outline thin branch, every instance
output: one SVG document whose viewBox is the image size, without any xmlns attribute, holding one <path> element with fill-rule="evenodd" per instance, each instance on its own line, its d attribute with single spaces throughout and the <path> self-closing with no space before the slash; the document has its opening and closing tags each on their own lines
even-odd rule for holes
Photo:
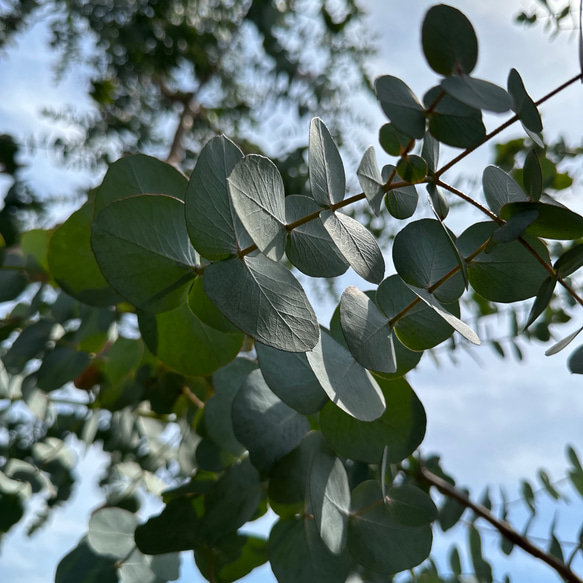
<svg viewBox="0 0 583 583">
<path fill-rule="evenodd" d="M 504 224 L 505 221 L 475 200 L 470 197 L 449 184 L 445 183 L 440 180 L 436 180 L 436 184 L 447 190 L 472 205 L 495 221 L 500 225 Z"/>
<path fill-rule="evenodd" d="M 182 389 L 183 394 L 195 405 L 199 408 L 203 408 L 205 405 L 203 401 L 196 395 L 186 386 L 185 385 Z"/>
<path fill-rule="evenodd" d="M 434 486 L 445 496 L 454 500 L 473 511 L 476 515 L 484 519 L 497 529 L 501 535 L 534 557 L 540 559 L 557 572 L 565 580 L 571 583 L 583 583 L 581 579 L 564 563 L 535 545 L 528 539 L 513 529 L 509 523 L 494 516 L 487 508 L 480 504 L 472 502 L 467 495 L 454 487 L 449 483 L 425 468 L 420 466 L 417 476 L 428 484 Z"/>
</svg>

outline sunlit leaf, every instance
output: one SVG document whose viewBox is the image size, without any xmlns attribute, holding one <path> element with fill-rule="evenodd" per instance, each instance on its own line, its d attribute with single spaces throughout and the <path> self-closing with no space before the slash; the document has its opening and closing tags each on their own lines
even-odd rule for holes
<svg viewBox="0 0 583 583">
<path fill-rule="evenodd" d="M 484 170 L 482 180 L 484 193 L 489 207 L 495 214 L 500 215 L 501 209 L 504 205 L 514 202 L 527 202 L 528 198 L 520 186 L 514 179 L 501 169 L 495 166 L 490 165 Z"/>
<path fill-rule="evenodd" d="M 244 227 L 261 252 L 271 259 L 279 261 L 283 255 L 285 248 L 287 233 L 286 228 L 285 194 L 283 180 L 275 164 L 265 157 L 251 154 L 239 161 L 233 169 L 227 180 L 233 206 Z"/>
<path fill-rule="evenodd" d="M 326 331 L 322 329 L 319 342 L 312 351 L 306 353 L 310 365 L 314 373 L 327 395 L 334 404 L 354 417 L 364 421 L 370 421 L 381 416 L 385 408 L 385 400 L 380 388 L 370 373 L 355 360 L 348 350 L 334 340 Z"/>
<path fill-rule="evenodd" d="M 193 245 L 201 255 L 212 260 L 221 260 L 237 252 L 238 241 L 231 203 L 228 190 L 227 179 L 237 162 L 244 156 L 237 146 L 224 136 L 218 136 L 208 142 L 198 156 L 196 165 L 191 175 L 185 198 L 185 213 L 187 230 Z"/>
<path fill-rule="evenodd" d="M 365 152 L 357 170 L 357 176 L 362 189 L 375 215 L 379 217 L 383 197 L 385 193 L 384 188 L 384 182 L 377 164 L 375 151 L 373 146 L 370 146 Z"/>
<path fill-rule="evenodd" d="M 134 534 L 135 529 L 138 524 L 138 519 L 136 515 L 120 508 L 104 508 L 95 512 L 91 517 L 89 522 L 88 537 L 88 543 L 95 552 L 113 557 L 117 559 L 122 559 L 127 557 L 135 547 Z"/>
<path fill-rule="evenodd" d="M 300 284 L 284 266 L 261 255 L 230 259 L 209 265 L 205 270 L 203 279 L 204 289 L 208 296 L 227 318 L 244 332 L 263 343 L 278 349 L 294 352 L 304 352 L 314 347 L 318 339 L 319 330 L 315 314 Z"/>
<path fill-rule="evenodd" d="M 399 78 L 388 75 L 384 75 L 376 79 L 375 84 L 375 88 L 377 96 L 383 110 L 395 128 L 400 132 L 411 138 L 420 139 L 424 136 L 425 130 L 425 113 L 422 105 L 411 89 Z"/>
<path fill-rule="evenodd" d="M 344 167 L 338 150 L 324 122 L 319 117 L 311 120 L 308 158 L 311 192 L 314 199 L 319 205 L 326 207 L 340 202 L 344 199 L 346 188 Z"/>
<path fill-rule="evenodd" d="M 91 234 L 91 246 L 101 270 L 112 287 L 132 304 L 147 311 L 160 312 L 172 309 L 184 302 L 191 282 L 195 275 L 194 268 L 198 260 L 197 254 L 189 242 L 184 219 L 184 203 L 178 199 L 162 195 L 139 195 L 119 200 L 104 208 L 94 219 Z"/>
</svg>

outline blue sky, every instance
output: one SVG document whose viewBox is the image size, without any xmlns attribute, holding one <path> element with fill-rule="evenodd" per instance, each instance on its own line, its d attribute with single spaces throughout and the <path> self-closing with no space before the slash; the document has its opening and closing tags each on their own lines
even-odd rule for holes
<svg viewBox="0 0 583 583">
<path fill-rule="evenodd" d="M 520 478 L 533 479 L 537 469 L 544 466 L 555 479 L 563 476 L 566 468 L 565 443 L 570 443 L 583 452 L 583 383 L 581 377 L 570 375 L 565 365 L 568 350 L 552 358 L 544 357 L 544 346 L 523 344 L 526 361 L 500 360 L 487 345 L 472 351 L 483 363 L 478 366 L 471 357 L 462 355 L 457 366 L 450 363 L 447 354 L 440 352 L 442 365 L 438 368 L 427 355 L 408 379 L 424 404 L 428 415 L 428 432 L 422 450 L 439 452 L 446 468 L 477 497 L 487 484 L 504 485 L 511 499 L 517 498 Z M 527 0 L 451 1 L 471 19 L 482 47 L 475 75 L 505 86 L 508 72 L 513 66 L 520 72 L 531 95 L 536 99 L 578 72 L 576 41 L 565 33 L 551 42 L 539 27 L 526 31 L 512 22 L 516 12 L 531 5 Z M 83 73 L 71 73 L 55 86 L 50 53 L 45 50 L 46 30 L 38 25 L 0 60 L 0 131 L 23 137 L 29 133 L 52 135 L 65 130 L 48 123 L 39 114 L 41 107 L 75 104 L 88 108 Z M 52 581 L 56 564 L 85 531 L 91 508 L 99 503 L 99 493 L 94 484 L 105 457 L 94 451 L 82 458 L 77 473 L 84 478 L 72 504 L 55 514 L 47 527 L 32 539 L 25 538 L 20 529 L 5 539 L 0 560 L 0 579 L 4 583 Z M 438 80 L 422 57 L 419 31 L 424 12 L 432 3 L 425 0 L 403 1 L 367 0 L 371 29 L 378 35 L 381 51 L 371 68 L 374 75 L 389 74 L 401 77 L 419 96 Z M 570 144 L 581 143 L 583 112 L 580 85 L 575 85 L 540 108 L 548 141 L 562 135 Z M 40 191 L 52 196 L 69 191 L 77 186 L 97 183 L 100 179 L 80 171 L 58 168 L 48 151 L 41 150 L 29 158 L 28 180 Z M 486 556 L 494 561 L 496 578 L 501 580 L 505 572 L 514 573 L 513 581 L 534 583 L 556 579 L 547 567 L 516 549 L 508 561 L 494 550 L 497 538 L 485 532 Z M 583 508 L 576 494 L 571 493 L 571 505 L 541 504 L 542 518 L 534 524 L 532 534 L 547 539 L 553 511 L 559 509 L 557 533 L 565 540 L 575 540 Z M 488 146 L 469 157 L 460 171 L 477 177 L 492 157 Z M 451 541 L 460 539 L 459 531 L 442 538 L 436 526 L 435 554 L 443 558 Z M 581 172 L 579 168 L 579 186 L 566 196 L 565 202 L 581 210 Z M 267 566 L 251 575 L 248 581 L 263 582 L 275 580 Z M 385 121 L 379 108 L 372 112 L 376 125 L 367 142 L 376 145 L 376 129 Z M 368 290 L 369 285 L 352 274 L 344 277 L 339 288 L 352 284 Z M 185 557 L 182 581 L 195 581 L 191 557 Z M 322 323 L 327 323 L 332 307 L 315 299 Z M 523 135 L 519 125 L 500 135 L 501 141 Z M 517 503 L 515 513 L 518 526 L 526 519 L 522 503 Z M 504 116 L 488 116 L 489 129 L 504 120 Z M 62 219 L 70 209 L 62 207 L 55 212 Z M 146 509 L 153 513 L 158 506 L 152 501 Z M 481 196 L 478 188 L 469 194 Z M 377 148 L 380 164 L 385 161 Z"/>
</svg>

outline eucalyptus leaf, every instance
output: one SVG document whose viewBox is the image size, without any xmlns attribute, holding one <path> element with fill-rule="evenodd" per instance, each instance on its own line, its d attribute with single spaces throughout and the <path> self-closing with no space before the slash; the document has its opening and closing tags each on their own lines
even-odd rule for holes
<svg viewBox="0 0 583 583">
<path fill-rule="evenodd" d="M 354 417 L 363 421 L 371 421 L 381 416 L 385 409 L 385 400 L 380 388 L 370 373 L 363 367 L 359 365 L 347 349 L 333 339 L 326 331 L 322 328 L 319 341 L 312 351 L 306 353 L 308 361 L 320 384 L 332 402 L 338 407 Z"/>
<path fill-rule="evenodd" d="M 325 210 L 320 215 L 323 225 L 343 256 L 348 262 L 355 272 L 369 282 L 378 283 L 383 280 L 385 267 L 384 259 L 378 244 L 371 233 L 357 221 L 346 215 L 329 210 Z"/>
<path fill-rule="evenodd" d="M 136 154 L 123 157 L 110 165 L 101 184 L 97 190 L 94 201 L 94 210 L 95 214 L 99 213 L 103 208 L 118 200 L 140 194 L 162 194 L 184 200 L 187 183 L 185 176 L 169 164 L 155 158 L 141 154 Z"/>
<path fill-rule="evenodd" d="M 255 347 L 259 364 L 264 378 L 271 390 L 285 403 L 297 411 L 307 415 L 319 411 L 326 402 L 328 398 L 317 378 L 310 367 L 307 357 L 305 353 L 292 353 L 279 350 L 256 342 Z"/>
<path fill-rule="evenodd" d="M 331 552 L 338 555 L 345 550 L 350 509 L 350 488 L 347 474 L 342 462 L 339 458 L 320 453 L 313 458 L 309 477 L 308 488 L 309 504 L 313 512 L 317 528 L 322 540 Z"/>
<path fill-rule="evenodd" d="M 135 547 L 134 536 L 134 531 L 138 524 L 138 520 L 135 514 L 119 508 L 102 508 L 94 513 L 89 521 L 88 542 L 92 549 L 97 553 L 107 555 L 117 559 L 123 559 L 127 557 Z"/>
<path fill-rule="evenodd" d="M 304 352 L 313 348 L 318 340 L 319 330 L 315 314 L 300 284 L 284 266 L 261 255 L 230 259 L 209 265 L 205 270 L 203 281 L 205 292 L 222 313 L 240 329 L 257 340 L 275 348 L 292 352 Z"/>
<path fill-rule="evenodd" d="M 523 182 L 526 193 L 527 193 L 532 201 L 537 202 L 541 197 L 543 190 L 543 177 L 540 162 L 536 153 L 534 150 L 530 150 L 526 157 L 523 169 Z"/>
<path fill-rule="evenodd" d="M 512 105 L 512 100 L 509 94 L 502 88 L 492 83 L 466 75 L 459 76 L 453 75 L 447 77 L 441 82 L 441 86 L 446 92 L 459 101 L 476 109 L 492 111 L 498 113 L 502 113 L 511 109 Z"/>
<path fill-rule="evenodd" d="M 233 399 L 232 410 L 232 417 L 235 436 L 249 451 L 251 462 L 261 471 L 269 471 L 273 464 L 296 447 L 300 442 L 304 434 L 308 432 L 310 428 L 307 419 L 281 401 L 269 388 L 259 370 L 254 370 L 249 375 Z"/>
<path fill-rule="evenodd" d="M 553 277 L 549 277 L 542 282 L 542 283 L 529 314 L 528 319 L 524 327 L 525 330 L 540 316 L 549 304 L 553 296 L 553 293 L 557 283 L 557 279 Z"/>
<path fill-rule="evenodd" d="M 376 216 L 380 215 L 382 201 L 385 193 L 384 188 L 384 182 L 377 163 L 374 147 L 370 146 L 365 152 L 357 170 L 357 176 L 361 187 L 372 209 Z"/>
<path fill-rule="evenodd" d="M 311 120 L 310 128 L 308 158 L 309 173 L 312 196 L 319 205 L 325 207 L 341 202 L 344 198 L 346 189 L 345 170 L 339 152 L 324 122 L 319 117 Z"/>
<path fill-rule="evenodd" d="M 453 74 L 470 74 L 476 64 L 478 55 L 478 44 L 475 32 L 470 22 L 462 12 L 450 6 L 440 4 L 430 8 L 424 18 L 422 29 L 422 43 L 425 56 L 431 68 L 436 72 L 445 76 Z"/>
<path fill-rule="evenodd" d="M 379 101 L 383 110 L 395 128 L 400 132 L 411 138 L 418 139 L 423 138 L 425 131 L 425 114 L 423 106 L 410 88 L 399 78 L 388 75 L 384 75 L 375 80 L 375 90 Z"/>
<path fill-rule="evenodd" d="M 277 168 L 273 162 L 264 156 L 251 154 L 238 162 L 227 179 L 229 191 L 234 209 L 246 230 L 261 252 L 274 261 L 279 261 L 282 257 L 285 249 L 287 233 L 286 228 L 285 194 L 283 181 Z"/>
<path fill-rule="evenodd" d="M 547 270 L 542 267 L 537 258 L 518 241 L 511 242 L 497 245 L 487 253 L 483 251 L 472 258 L 468 265 L 468 276 L 470 284 L 480 295 L 492 301 L 507 303 L 523 300 L 536 295 L 543 281 L 549 274 Z M 492 235 L 497 228 L 497 224 L 493 222 L 485 222 L 471 225 L 457 240 L 459 250 L 466 258 L 475 253 Z M 539 240 L 529 236 L 524 236 L 525 240 L 540 257 L 546 262 L 550 262 L 549 252 L 545 245 Z"/>
<path fill-rule="evenodd" d="M 583 264 L 583 244 L 579 244 L 574 246 L 561 255 L 554 264 L 554 268 L 559 277 L 566 277 L 576 272 Z"/>
<path fill-rule="evenodd" d="M 104 208 L 94 219 L 91 234 L 91 246 L 100 268 L 110 285 L 121 295 L 136 307 L 153 312 L 163 312 L 174 308 L 184 302 L 191 282 L 195 275 L 194 269 L 198 261 L 197 254 L 189 242 L 184 220 L 184 203 L 178 199 L 162 195 L 139 195 L 117 201 Z"/>
<path fill-rule="evenodd" d="M 142 337 L 149 350 L 171 369 L 187 376 L 208 375 L 233 360 L 241 348 L 244 340 L 244 334 L 238 331 L 225 333 L 205 325 L 192 311 L 186 302 L 174 309 L 160 314 L 138 312 L 138 322 Z"/>
<path fill-rule="evenodd" d="M 411 140 L 396 129 L 394 125 L 390 123 L 382 125 L 379 131 L 379 142 L 382 148 L 390 155 L 395 156 L 399 156 L 406 151 Z"/>
<path fill-rule="evenodd" d="M 119 571 L 122 583 L 165 583 L 166 579 L 161 578 L 155 573 L 151 567 L 153 557 L 147 556 L 143 554 L 136 548 L 126 559 L 121 565 Z"/>
<path fill-rule="evenodd" d="M 409 484 L 401 484 L 403 485 L 394 486 L 389 489 L 384 497 L 385 504 L 393 518 L 398 522 L 406 526 L 417 527 L 427 525 L 437 519 L 438 515 L 437 509 L 430 496 L 425 492 L 416 486 Z"/>
<path fill-rule="evenodd" d="M 391 189 L 387 191 L 385 199 L 385 204 L 390 214 L 395 218 L 402 220 L 409 218 L 413 215 L 417 207 L 418 199 L 418 194 L 415 185 L 409 185 Z M 391 183 L 396 181 L 396 176 L 392 173 L 397 169 L 392 165 L 385 165 L 382 170 L 382 177 L 384 182 L 388 181 L 392 174 L 394 177 Z"/>
<path fill-rule="evenodd" d="M 359 484 L 352 493 L 352 513 L 349 525 L 348 540 L 348 548 L 353 558 L 368 569 L 384 573 L 394 573 L 410 569 L 424 561 L 430 553 L 432 542 L 432 534 L 430 525 L 418 527 L 404 526 L 395 519 L 397 514 L 384 504 L 380 487 L 376 481 L 368 480 Z"/>
<path fill-rule="evenodd" d="M 504 205 L 514 202 L 527 202 L 528 198 L 517 182 L 509 175 L 501 169 L 495 166 L 490 165 L 484 170 L 482 180 L 484 193 L 489 207 L 495 214 L 500 215 L 501 209 Z"/>
<path fill-rule="evenodd" d="M 407 224 L 396 236 L 393 247 L 393 261 L 397 271 L 404 281 L 411 285 L 431 290 L 439 301 L 450 302 L 457 300 L 462 294 L 465 286 L 461 273 L 457 273 L 450 277 L 437 287 L 432 288 L 458 266 L 458 259 L 452 248 L 451 243 L 439 221 L 431 219 L 423 219 Z"/>
<path fill-rule="evenodd" d="M 62 558 L 57 567 L 55 575 L 55 583 L 118 583 L 119 579 L 118 577 L 117 562 L 114 558 L 97 554 L 90 547 L 86 539 L 82 539 L 79 544 L 75 548 Z"/>
<path fill-rule="evenodd" d="M 507 84 L 508 91 L 512 98 L 513 102 L 513 109 L 517 114 L 525 129 L 529 131 L 529 135 L 536 135 L 543 131 L 543 126 L 540 114 L 534 102 L 526 91 L 524 84 L 519 74 L 515 69 L 511 69 L 508 79 Z M 539 145 L 543 147 L 542 141 Z"/>
<path fill-rule="evenodd" d="M 429 197 L 429 203 L 436 217 L 440 221 L 444 221 L 449 213 L 449 204 L 442 190 L 434 184 L 430 183 L 426 185 L 426 187 Z M 452 238 L 447 233 L 448 238 Z"/>
<path fill-rule="evenodd" d="M 423 98 L 426 109 L 439 98 L 439 100 L 429 115 L 429 131 L 434 138 L 447 145 L 462 148 L 473 148 L 482 143 L 486 136 L 486 130 L 482 120 L 481 111 L 465 104 L 447 94 L 443 95 L 444 91 L 439 87 L 434 87 L 427 92 Z"/>
<path fill-rule="evenodd" d="M 426 132 L 423 141 L 421 157 L 426 161 L 429 173 L 430 174 L 434 173 L 437 170 L 439 161 L 439 142 L 428 132 Z"/>
<path fill-rule="evenodd" d="M 320 423 L 322 432 L 329 445 L 339 456 L 372 464 L 379 464 L 384 453 L 388 463 L 398 463 L 413 453 L 421 443 L 425 435 L 426 427 L 426 415 L 422 404 L 405 379 L 387 380 L 376 376 L 386 401 L 386 408 L 381 417 L 373 421 L 367 422 L 356 419 L 329 403 L 320 412 Z"/>
<path fill-rule="evenodd" d="M 312 220 L 294 228 L 289 234 L 286 249 L 286 255 L 290 262 L 302 272 L 313 277 L 335 277 L 341 275 L 348 269 L 349 265 L 333 241 L 320 220 Z M 287 223 L 290 224 L 309 215 L 320 211 L 321 209 L 314 200 L 306 196 L 292 195 L 285 198 Z"/>
<path fill-rule="evenodd" d="M 494 232 L 493 240 L 500 243 L 507 243 L 519 239 L 526 230 L 539 216 L 539 211 L 536 209 L 524 208 L 526 209 L 510 216 L 504 225 L 503 225 Z"/>
<path fill-rule="evenodd" d="M 545 353 L 546 356 L 550 356 L 555 354 L 561 351 L 567 346 L 583 331 L 583 327 L 581 327 L 549 348 Z"/>
<path fill-rule="evenodd" d="M 78 351 L 71 347 L 58 345 L 44 356 L 42 364 L 36 374 L 37 382 L 37 386 L 43 391 L 48 392 L 56 390 L 62 387 L 67 383 L 72 381 L 86 369 L 90 362 L 90 357 L 86 352 Z"/>
<path fill-rule="evenodd" d="M 235 253 L 239 245 L 227 183 L 227 179 L 235 166 L 244 156 L 234 143 L 224 136 L 218 136 L 208 142 L 198 156 L 196 165 L 191 175 L 185 198 L 185 211 L 187 231 L 193 245 L 201 255 L 212 260 L 222 260 Z"/>
<path fill-rule="evenodd" d="M 102 274 L 91 249 L 90 236 L 91 222 L 94 212 L 93 205 L 86 203 L 69 217 L 53 234 L 49 243 L 48 257 L 49 269 L 55 280 L 64 291 L 81 302 L 97 306 L 105 306 L 122 302 L 121 296 L 113 290 Z"/>
<path fill-rule="evenodd" d="M 393 374 L 396 370 L 396 358 L 391 327 L 388 320 L 368 296 L 353 286 L 349 286 L 342 295 L 340 306 L 340 314 L 343 333 L 350 351 L 356 360 L 363 366 L 371 370 Z"/>
</svg>

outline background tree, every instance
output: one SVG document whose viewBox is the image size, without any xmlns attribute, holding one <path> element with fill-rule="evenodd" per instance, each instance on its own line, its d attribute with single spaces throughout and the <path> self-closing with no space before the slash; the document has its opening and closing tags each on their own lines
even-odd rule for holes
<svg viewBox="0 0 583 583">
<path fill-rule="evenodd" d="M 540 141 L 540 116 L 515 72 L 510 75 L 508 92 L 470 76 L 478 49 L 472 27 L 459 11 L 441 6 L 429 12 L 422 33 L 428 64 L 445 79 L 419 102 L 403 82 L 387 75 L 376 81 L 377 96 L 391 123 L 382 128 L 379 141 L 396 162 L 379 172 L 373 150 L 366 150 L 357 174 L 364 193 L 346 199 L 343 164 L 325 123 L 312 121 L 309 146 L 310 198 L 287 197 L 279 171 L 264 157 L 243 154 L 225 137 L 207 143 L 188 182 L 170 166 L 144 156 L 128 156 L 111 165 L 101 187 L 57 231 L 30 231 L 21 239 L 22 260 L 13 252 L 3 271 L 41 282 L 33 299 L 20 302 L 5 321 L 6 332 L 21 331 L 2 359 L 10 377 L 3 389 L 8 440 L 3 454 L 2 497 L 7 528 L 20 519 L 24 500 L 31 491 L 51 491 L 49 507 L 67 498 L 73 481 L 72 458 L 63 438 L 72 432 L 112 453 L 112 464 L 104 481 L 108 506 L 92 516 L 88 537 L 60 563 L 57 581 L 82 580 L 99 572 L 104 579 L 176 578 L 176 551 L 192 549 L 201 572 L 211 580 L 234 580 L 269 558 L 278 580 L 319 579 L 344 580 L 348 571 L 365 580 L 413 567 L 427 558 L 431 544 L 429 524 L 437 518 L 435 506 L 423 491 L 432 486 L 447 497 L 439 516 L 443 530 L 458 520 L 465 506 L 492 523 L 508 541 L 543 559 L 568 580 L 578 580 L 554 544 L 551 554 L 537 548 L 504 524 L 456 490 L 435 459 L 412 456 L 426 431 L 423 407 L 401 375 L 416 365 L 422 352 L 451 337 L 454 329 L 475 343 L 478 336 L 459 319 L 458 300 L 468 282 L 485 303 L 513 302 L 536 295 L 532 319 L 539 315 L 559 283 L 580 303 L 579 295 L 564 278 L 578 269 L 580 250 L 576 245 L 551 265 L 547 248 L 536 237 L 578 240 L 583 218 L 541 195 L 555 184 L 542 171 L 546 161 L 541 150 L 528 155 L 517 184 L 504 170 L 489 167 L 483 175 L 488 210 L 440 177 L 487 139 L 479 110 L 508 111 L 512 106 L 534 142 Z M 382 255 L 371 233 L 337 210 L 366 198 L 376 213 L 384 200 L 391 217 L 406 220 L 416 211 L 418 183 L 426 183 L 436 218 L 409 222 L 394 239 L 393 256 L 398 275 L 385 279 L 373 296 L 348 287 L 328 332 L 319 330 L 315 315 L 296 281 L 279 262 L 285 249 L 290 263 L 309 275 L 338 275 L 350 266 L 366 280 L 379 284 L 385 275 Z M 472 226 L 457 239 L 443 224 L 449 208 L 444 190 L 479 208 L 492 221 Z M 165 511 L 137 528 L 135 489 L 142 484 L 156 493 L 164 488 Z M 239 525 L 265 512 L 267 502 L 281 517 L 267 541 L 237 534 Z M 469 529 L 474 571 L 485 581 L 492 572 L 481 554 L 478 530 Z M 73 411 L 65 409 L 57 391 L 70 380 L 89 395 L 81 401 L 76 390 Z M 439 142 L 465 148 L 455 162 L 438 166 Z M 12 405 L 22 400 L 39 419 L 32 435 L 30 417 L 20 415 Z M 570 451 L 572 482 L 580 483 L 582 470 L 575 453 Z M 239 351 L 248 352 L 254 337 L 257 358 L 234 359 Z M 137 314 L 141 339 L 132 334 L 132 312 Z M 451 43 L 436 42 L 443 33 Z M 120 335 L 111 338 L 114 322 Z"/>
</svg>

